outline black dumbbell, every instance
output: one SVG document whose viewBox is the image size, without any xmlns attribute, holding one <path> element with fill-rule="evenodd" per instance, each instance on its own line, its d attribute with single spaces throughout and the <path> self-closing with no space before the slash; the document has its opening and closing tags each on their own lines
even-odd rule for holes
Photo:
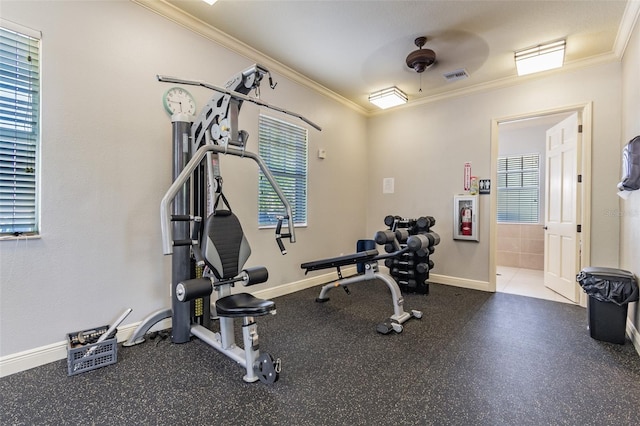
<svg viewBox="0 0 640 426">
<path fill-rule="evenodd" d="M 429 265 L 427 263 L 423 262 L 417 264 L 415 269 L 419 274 L 423 274 L 429 271 L 430 269 Z"/>
</svg>

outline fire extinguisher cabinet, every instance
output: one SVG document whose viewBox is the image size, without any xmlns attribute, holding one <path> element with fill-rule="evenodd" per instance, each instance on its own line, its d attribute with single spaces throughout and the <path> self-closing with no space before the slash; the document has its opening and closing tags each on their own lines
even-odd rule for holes
<svg viewBox="0 0 640 426">
<path fill-rule="evenodd" d="M 454 221 L 453 238 L 457 240 L 462 240 L 479 241 L 479 216 L 478 195 L 454 195 L 453 215 Z"/>
</svg>

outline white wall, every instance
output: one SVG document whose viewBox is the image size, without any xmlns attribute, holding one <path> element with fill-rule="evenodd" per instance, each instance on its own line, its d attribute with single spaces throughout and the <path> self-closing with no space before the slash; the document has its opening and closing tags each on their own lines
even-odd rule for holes
<svg viewBox="0 0 640 426">
<path fill-rule="evenodd" d="M 470 280 L 483 288 L 489 280 L 489 196 L 480 195 L 480 243 L 452 240 L 452 196 L 463 191 L 463 163 L 472 162 L 472 175 L 490 179 L 491 120 L 523 115 L 593 102 L 592 225 L 591 246 L 592 264 L 615 267 L 618 263 L 618 240 L 619 218 L 605 214 L 608 210 L 617 208 L 618 202 L 615 192 L 619 169 L 620 107 L 621 85 L 619 63 L 610 63 L 534 79 L 526 79 L 520 84 L 496 90 L 448 99 L 396 111 L 371 118 L 368 124 L 368 140 L 370 168 L 370 187 L 367 212 L 367 230 L 379 229 L 386 214 L 414 217 L 431 214 L 438 221 L 434 229 L 443 238 L 432 257 L 435 263 L 434 274 Z M 395 194 L 382 194 L 382 181 L 383 177 L 395 177 Z"/>
<path fill-rule="evenodd" d="M 171 182 L 171 123 L 162 106 L 162 95 L 170 86 L 156 81 L 156 73 L 201 80 L 220 85 L 256 61 L 236 54 L 129 1 L 2 1 L 2 18 L 42 31 L 42 105 L 41 194 L 42 238 L 34 240 L 0 241 L 0 357 L 62 341 L 66 333 L 109 323 L 127 306 L 135 310 L 124 324 L 136 322 L 156 309 L 169 306 L 169 258 L 162 255 L 159 216 L 160 200 Z M 289 246 L 289 255 L 280 256 L 271 230 L 257 230 L 257 168 L 252 161 L 222 157 L 221 164 L 227 197 L 240 217 L 254 252 L 248 266 L 263 264 L 270 269 L 270 281 L 263 288 L 303 279 L 299 263 L 354 250 L 356 240 L 366 235 L 362 208 L 366 199 L 365 118 L 341 104 L 276 74 L 278 85 L 275 92 L 263 85 L 262 100 L 301 114 L 323 127 L 322 133 L 309 128 L 309 227 L 299 230 L 297 244 Z M 250 133 L 249 150 L 257 151 L 257 119 L 260 109 L 253 104 L 244 104 L 239 125 Z M 200 107 L 212 93 L 203 88 L 191 88 Z M 315 154 L 319 146 L 327 149 L 327 160 L 318 160 Z M 288 118 L 293 124 L 304 125 L 301 121 Z"/>
<path fill-rule="evenodd" d="M 617 150 L 618 155 L 621 155 L 621 149 L 632 138 L 640 135 L 640 81 L 638 77 L 640 73 L 640 23 L 636 21 L 633 33 L 625 52 L 622 63 L 622 126 L 621 143 Z M 632 271 L 640 280 L 640 190 L 631 193 L 627 200 L 621 200 L 618 211 L 621 219 L 620 244 L 620 268 Z M 637 303 L 632 303 L 629 310 L 629 314 L 636 331 L 640 330 L 640 310 Z M 640 340 L 635 345 L 640 352 Z"/>
</svg>

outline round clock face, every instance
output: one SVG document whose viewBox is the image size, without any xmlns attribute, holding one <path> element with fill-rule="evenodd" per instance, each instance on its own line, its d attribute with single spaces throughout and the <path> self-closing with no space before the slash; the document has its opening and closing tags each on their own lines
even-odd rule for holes
<svg viewBox="0 0 640 426">
<path fill-rule="evenodd" d="M 182 113 L 192 115 L 194 115 L 196 111 L 196 104 L 194 98 L 187 90 L 179 87 L 173 87 L 166 92 L 163 98 L 163 101 L 166 111 L 171 114 Z"/>
</svg>

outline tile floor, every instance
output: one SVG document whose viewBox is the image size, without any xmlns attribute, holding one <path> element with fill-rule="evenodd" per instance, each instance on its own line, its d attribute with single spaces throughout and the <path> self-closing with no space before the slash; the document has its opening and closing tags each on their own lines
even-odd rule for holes
<svg viewBox="0 0 640 426">
<path fill-rule="evenodd" d="M 501 292 L 526 296 L 536 298 L 572 304 L 574 303 L 544 286 L 543 277 L 543 271 L 502 266 L 497 266 L 497 275 L 496 288 L 497 292 Z"/>
</svg>

